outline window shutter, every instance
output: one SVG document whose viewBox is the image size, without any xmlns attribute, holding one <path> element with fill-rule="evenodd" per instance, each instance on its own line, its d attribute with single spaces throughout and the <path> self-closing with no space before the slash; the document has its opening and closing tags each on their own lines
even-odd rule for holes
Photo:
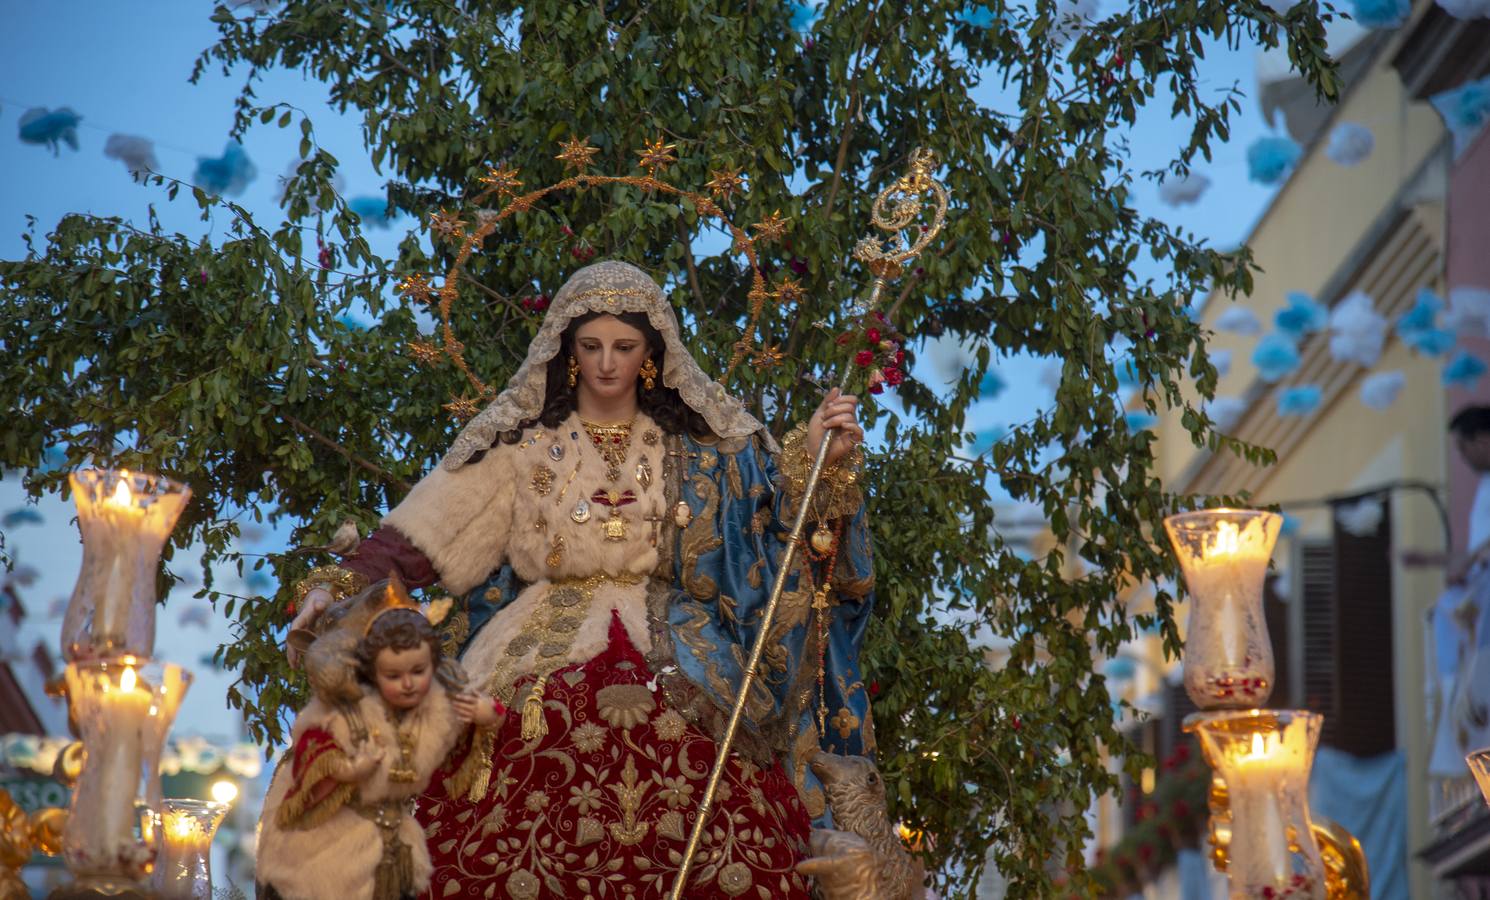
<svg viewBox="0 0 1490 900">
<path fill-rule="evenodd" d="M 1326 722 L 1323 741 L 1357 756 L 1374 756 L 1395 748 L 1393 653 L 1391 504 L 1385 495 L 1380 497 L 1384 512 L 1375 533 L 1362 536 L 1350 534 L 1336 524 L 1334 566 L 1335 665 L 1337 676 L 1335 727 Z"/>
<path fill-rule="evenodd" d="M 1325 734 L 1329 735 L 1338 722 L 1335 609 L 1335 549 L 1332 543 L 1313 542 L 1303 544 L 1300 549 L 1300 601 L 1302 605 L 1302 690 L 1301 706 L 1325 716 Z"/>
</svg>

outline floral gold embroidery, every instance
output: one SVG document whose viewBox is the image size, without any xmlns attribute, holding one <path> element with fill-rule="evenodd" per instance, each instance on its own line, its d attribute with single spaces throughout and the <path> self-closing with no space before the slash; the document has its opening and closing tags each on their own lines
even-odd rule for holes
<svg viewBox="0 0 1490 900">
<path fill-rule="evenodd" d="M 646 790 L 645 784 L 638 785 L 638 774 L 633 757 L 628 755 L 623 770 L 621 783 L 607 786 L 616 794 L 622 813 L 622 821 L 610 823 L 608 829 L 612 837 L 620 844 L 627 846 L 639 844 L 645 836 L 649 827 L 649 823 L 638 820 L 637 814 L 641 804 L 641 799 Z M 610 687 L 623 687 L 627 685 L 614 685 Z"/>
<path fill-rule="evenodd" d="M 599 713 L 612 727 L 629 729 L 646 721 L 656 704 L 651 694 L 644 685 L 634 684 L 618 684 L 601 688 L 596 695 L 596 702 Z"/>
<path fill-rule="evenodd" d="M 578 750 L 583 753 L 593 753 L 601 749 L 605 745 L 606 730 L 602 727 L 593 722 L 587 722 L 575 728 L 571 735 L 573 742 Z"/>
<path fill-rule="evenodd" d="M 837 729 L 841 738 L 847 739 L 860 724 L 860 719 L 846 707 L 842 707 L 830 722 L 833 727 Z"/>
<path fill-rule="evenodd" d="M 530 488 L 540 496 L 546 496 L 551 492 L 555 478 L 555 472 L 546 465 L 538 465 L 533 468 L 530 478 Z"/>
<path fill-rule="evenodd" d="M 732 862 L 720 869 L 717 879 L 720 889 L 730 896 L 740 896 L 750 889 L 753 880 L 749 868 L 740 862 Z"/>
<path fill-rule="evenodd" d="M 653 721 L 653 728 L 658 737 L 665 741 L 675 741 L 682 737 L 686 730 L 686 720 L 676 711 L 669 709 Z"/>
</svg>

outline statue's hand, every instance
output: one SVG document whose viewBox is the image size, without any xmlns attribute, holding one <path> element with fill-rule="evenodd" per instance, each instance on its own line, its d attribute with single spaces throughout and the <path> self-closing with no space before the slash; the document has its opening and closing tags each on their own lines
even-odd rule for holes
<svg viewBox="0 0 1490 900">
<path fill-rule="evenodd" d="M 848 455 L 856 444 L 862 441 L 864 433 L 856 418 L 856 409 L 859 402 L 857 396 L 844 394 L 837 388 L 833 388 L 824 399 L 809 421 L 807 451 L 814 459 L 826 433 L 833 429 L 838 429 L 833 435 L 827 452 L 826 465 L 833 466 Z"/>
<path fill-rule="evenodd" d="M 307 592 L 300 609 L 290 626 L 290 631 L 303 630 L 309 631 L 333 601 L 332 593 L 322 588 L 315 588 Z M 290 665 L 294 668 L 299 668 L 303 661 L 303 655 L 300 648 L 293 641 L 286 644 L 286 651 Z"/>
</svg>

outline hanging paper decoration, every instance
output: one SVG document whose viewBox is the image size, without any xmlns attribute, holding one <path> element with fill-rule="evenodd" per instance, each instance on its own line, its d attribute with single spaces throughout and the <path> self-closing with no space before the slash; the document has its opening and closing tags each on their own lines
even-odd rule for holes
<svg viewBox="0 0 1490 900">
<path fill-rule="evenodd" d="M 1349 167 L 1357 165 L 1369 157 L 1374 148 L 1374 135 L 1368 128 L 1361 124 L 1350 122 L 1341 122 L 1331 132 L 1326 151 L 1328 158 L 1340 165 Z"/>
<path fill-rule="evenodd" d="M 240 144 L 229 141 L 222 156 L 218 158 L 199 157 L 193 180 L 197 186 L 210 193 L 231 196 L 240 195 L 257 176 L 257 171 Z"/>
<path fill-rule="evenodd" d="M 209 629 L 212 617 L 212 611 L 207 605 L 199 603 L 184 608 L 178 616 L 178 624 L 183 627 L 193 626 L 205 631 Z"/>
<path fill-rule="evenodd" d="M 1241 398 L 1231 396 L 1217 396 L 1204 405 L 1205 413 L 1212 419 L 1216 431 L 1227 432 L 1236 425 L 1242 415 L 1246 411 L 1247 405 Z"/>
<path fill-rule="evenodd" d="M 791 14 L 791 26 L 796 32 L 808 32 L 819 15 L 819 11 L 815 3 L 795 2 L 790 4 Z"/>
<path fill-rule="evenodd" d="M 1247 151 L 1247 158 L 1250 179 L 1265 185 L 1273 185 L 1282 181 L 1297 162 L 1302 152 L 1298 143 L 1287 137 L 1281 136 L 1265 136 L 1259 138 L 1250 145 Z"/>
<path fill-rule="evenodd" d="M 1136 675 L 1136 662 L 1130 657 L 1118 656 L 1107 660 L 1103 665 L 1104 675 L 1108 678 L 1121 681 L 1131 680 Z"/>
<path fill-rule="evenodd" d="M 957 22 L 976 28 L 989 28 L 993 26 L 998 18 L 995 12 L 985 5 L 968 3 L 955 18 Z"/>
<path fill-rule="evenodd" d="M 1380 411 L 1388 409 L 1395 401 L 1405 385 L 1405 374 L 1397 369 L 1372 374 L 1363 379 L 1360 390 L 1360 397 L 1363 404 L 1374 410 Z"/>
<path fill-rule="evenodd" d="M 1490 0 L 1437 0 L 1437 5 L 1451 16 L 1463 20 L 1471 20 L 1481 18 L 1490 18 Z"/>
<path fill-rule="evenodd" d="M 153 141 L 143 137 L 116 133 L 107 138 L 104 148 L 105 157 L 123 162 L 127 170 L 133 175 L 159 170 L 159 164 L 155 155 Z"/>
<path fill-rule="evenodd" d="M 1072 39 L 1078 35 L 1097 19 L 1100 8 L 1100 0 L 1059 0 L 1056 7 L 1055 16 L 1056 25 L 1053 31 L 1057 43 L 1063 43 Z"/>
<path fill-rule="evenodd" d="M 1362 291 L 1354 291 L 1338 304 L 1330 314 L 1331 336 L 1329 346 L 1332 357 L 1339 361 L 1354 362 L 1366 368 L 1373 367 L 1381 355 L 1387 332 L 1387 319 L 1374 311 L 1372 299 Z"/>
<path fill-rule="evenodd" d="M 1125 356 L 1115 368 L 1117 382 L 1120 388 L 1127 390 L 1138 386 L 1140 382 L 1140 377 L 1132 358 Z"/>
<path fill-rule="evenodd" d="M 64 143 L 75 151 L 79 149 L 77 127 L 82 117 L 69 108 L 65 107 L 52 111 L 41 106 L 29 110 L 18 120 L 19 138 L 24 143 L 46 146 L 56 155 L 60 152 L 59 144 Z"/>
<path fill-rule="evenodd" d="M 986 371 L 980 380 L 978 388 L 978 398 L 983 399 L 991 399 L 1001 394 L 1006 387 L 1006 383 L 993 369 Z"/>
<path fill-rule="evenodd" d="M 392 217 L 392 209 L 383 197 L 359 196 L 348 200 L 348 207 L 360 217 L 365 227 L 387 229 L 391 227 Z"/>
<path fill-rule="evenodd" d="M 1218 378 L 1224 377 L 1230 372 L 1233 356 L 1232 350 L 1227 349 L 1213 350 L 1208 353 L 1209 359 L 1212 365 L 1216 370 Z"/>
<path fill-rule="evenodd" d="M 1463 152 L 1490 118 L 1490 76 L 1469 82 L 1455 88 L 1429 97 L 1429 102 L 1442 117 L 1453 138 L 1455 154 Z"/>
<path fill-rule="evenodd" d="M 1444 315 L 1442 326 L 1462 337 L 1490 337 L 1490 289 L 1476 286 L 1461 285 L 1449 288 L 1448 297 L 1448 308 Z"/>
<path fill-rule="evenodd" d="M 1322 402 L 1322 389 L 1317 385 L 1310 384 L 1291 387 L 1284 390 L 1280 393 L 1277 403 L 1277 408 L 1279 416 L 1303 416 L 1316 410 Z"/>
<path fill-rule="evenodd" d="M 1299 292 L 1290 292 L 1287 296 L 1288 304 L 1275 314 L 1275 324 L 1279 330 L 1297 339 L 1309 334 L 1323 330 L 1328 322 L 1328 310 L 1306 294 Z"/>
<path fill-rule="evenodd" d="M 1413 308 L 1398 319 L 1396 327 L 1398 335 L 1406 344 L 1421 354 L 1429 356 L 1440 356 L 1452 349 L 1456 339 L 1453 331 L 1437 326 L 1438 315 L 1444 306 L 1443 301 L 1429 289 L 1423 287 L 1419 292 Z"/>
<path fill-rule="evenodd" d="M 1299 532 L 1301 525 L 1299 518 L 1291 514 L 1284 512 L 1282 514 L 1283 520 L 1280 526 L 1280 537 L 1290 537 L 1295 535 Z"/>
<path fill-rule="evenodd" d="M 1404 24 L 1411 11 L 1411 0 L 1352 0 L 1353 17 L 1357 23 L 1365 27 L 1378 29 L 1395 28 Z"/>
<path fill-rule="evenodd" d="M 1234 333 L 1243 336 L 1255 336 L 1261 332 L 1261 326 L 1255 314 L 1249 308 L 1242 306 L 1232 306 L 1225 311 L 1216 319 L 1215 330 Z"/>
<path fill-rule="evenodd" d="M 244 581 L 245 585 L 251 590 L 257 593 L 263 594 L 274 589 L 274 581 L 263 570 L 253 570 L 246 575 Z"/>
<path fill-rule="evenodd" d="M 1445 386 L 1472 389 L 1486 370 L 1486 365 L 1481 359 L 1465 350 L 1460 350 L 1445 366 L 1442 373 L 1442 381 Z"/>
<path fill-rule="evenodd" d="M 1376 534 L 1384 517 L 1385 509 L 1380 495 L 1371 495 L 1350 503 L 1340 503 L 1335 508 L 1334 513 L 1337 524 L 1349 534 L 1359 537 L 1366 537 Z"/>
<path fill-rule="evenodd" d="M 1300 355 L 1294 342 L 1289 336 L 1279 333 L 1271 333 L 1263 338 L 1258 344 L 1253 353 L 1252 360 L 1263 380 L 1269 382 L 1275 382 L 1297 369 L 1301 361 Z"/>
<path fill-rule="evenodd" d="M 1130 433 L 1137 433 L 1142 431 L 1151 430 L 1158 424 L 1158 417 L 1146 411 L 1136 410 L 1124 414 L 1125 423 Z"/>
<path fill-rule="evenodd" d="M 976 458 L 985 454 L 999 441 L 1003 439 L 1006 433 L 1005 429 L 997 425 L 975 432 L 972 442 L 967 448 L 969 455 Z"/>
<path fill-rule="evenodd" d="M 39 525 L 44 524 L 44 517 L 34 507 L 24 506 L 6 512 L 0 519 L 0 527 L 11 528 L 25 524 L 32 524 Z"/>
<path fill-rule="evenodd" d="M 1159 195 L 1162 202 L 1171 207 L 1177 207 L 1197 203 L 1210 185 L 1210 179 L 1201 173 L 1192 172 L 1182 176 L 1171 173 L 1166 176 L 1159 188 Z"/>
</svg>

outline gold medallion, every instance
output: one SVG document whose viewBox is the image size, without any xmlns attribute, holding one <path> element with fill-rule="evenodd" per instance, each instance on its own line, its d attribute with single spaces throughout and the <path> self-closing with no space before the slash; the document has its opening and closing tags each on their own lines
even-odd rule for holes
<svg viewBox="0 0 1490 900">
<path fill-rule="evenodd" d="M 659 440 L 659 436 L 656 430 L 649 429 L 643 433 L 643 443 L 648 446 L 655 446 Z"/>
<path fill-rule="evenodd" d="M 687 502 L 680 500 L 676 505 L 673 512 L 673 518 L 677 527 L 682 528 L 687 527 L 691 520 L 693 514 L 691 508 Z"/>
<path fill-rule="evenodd" d="M 638 462 L 636 470 L 636 479 L 638 484 L 645 490 L 649 488 L 653 480 L 653 471 L 649 460 L 646 455 L 643 455 Z"/>
<path fill-rule="evenodd" d="M 820 554 L 826 554 L 833 548 L 834 540 L 833 533 L 828 528 L 825 522 L 820 521 L 810 538 L 811 547 Z"/>
<path fill-rule="evenodd" d="M 605 540 L 612 542 L 624 541 L 626 537 L 626 521 L 620 517 L 618 510 L 612 507 L 611 516 L 604 521 L 604 532 Z"/>
</svg>

